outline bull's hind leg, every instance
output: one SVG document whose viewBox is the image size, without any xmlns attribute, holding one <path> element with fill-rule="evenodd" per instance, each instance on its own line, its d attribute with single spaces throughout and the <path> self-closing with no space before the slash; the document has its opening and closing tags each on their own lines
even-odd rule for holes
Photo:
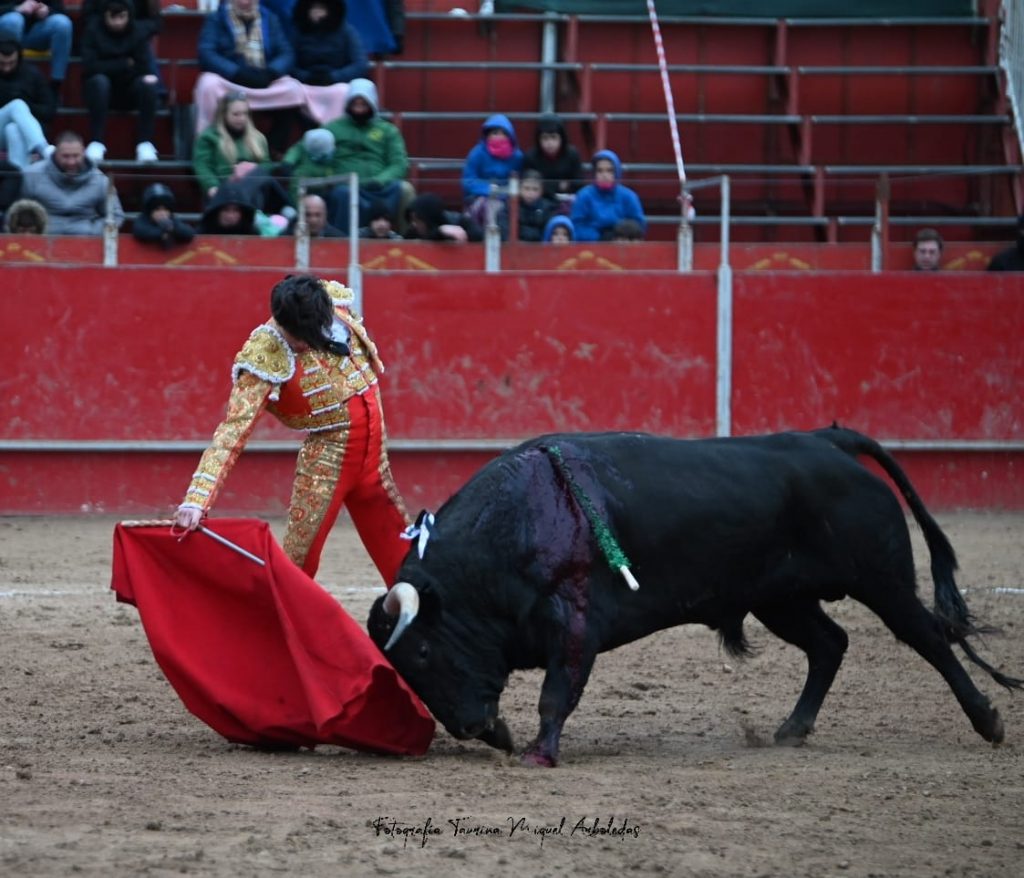
<svg viewBox="0 0 1024 878">
<path fill-rule="evenodd" d="M 883 588 L 872 591 L 870 596 L 853 595 L 877 614 L 897 638 L 911 647 L 939 672 L 950 687 L 975 730 L 986 740 L 995 744 L 1001 743 L 1004 737 L 1004 727 L 998 712 L 977 688 L 953 652 L 945 636 L 941 622 L 922 604 L 915 593 L 907 589 Z"/>
<path fill-rule="evenodd" d="M 847 633 L 824 613 L 819 603 L 814 600 L 804 600 L 781 605 L 760 608 L 753 613 L 773 634 L 804 651 L 808 661 L 808 672 L 804 687 L 793 711 L 775 733 L 775 741 L 780 744 L 800 745 L 813 730 L 817 715 L 837 673 L 848 645 Z"/>
</svg>

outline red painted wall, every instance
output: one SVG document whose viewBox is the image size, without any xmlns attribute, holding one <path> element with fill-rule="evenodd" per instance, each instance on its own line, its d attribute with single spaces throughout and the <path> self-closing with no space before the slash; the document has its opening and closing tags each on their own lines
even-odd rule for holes
<svg viewBox="0 0 1024 878">
<path fill-rule="evenodd" d="M 715 277 L 710 273 L 575 271 L 558 273 L 373 273 L 366 275 L 365 318 L 389 365 L 383 384 L 397 476 L 411 507 L 435 506 L 490 454 L 401 451 L 402 440 L 522 438 L 549 430 L 641 429 L 683 436 L 710 436 L 715 426 Z M 836 419 L 885 439 L 1024 440 L 1024 408 L 1018 396 L 1024 373 L 1024 279 L 1016 275 L 753 272 L 735 275 L 733 426 L 736 433 L 821 426 Z M 207 440 L 224 409 L 232 355 L 266 313 L 268 290 L 283 270 L 5 266 L 0 310 L 10 367 L 0 378 L 0 440 Z M 196 452 L 71 453 L 0 451 L 0 512 L 66 512 L 97 508 L 134 515 L 164 513 L 176 503 L 196 462 Z M 1019 455 L 1010 453 L 902 454 L 931 505 L 1024 507 Z M 293 454 L 252 451 L 233 475 L 218 511 L 279 512 L 286 502 Z M 255 438 L 292 438 L 268 419 Z"/>
</svg>

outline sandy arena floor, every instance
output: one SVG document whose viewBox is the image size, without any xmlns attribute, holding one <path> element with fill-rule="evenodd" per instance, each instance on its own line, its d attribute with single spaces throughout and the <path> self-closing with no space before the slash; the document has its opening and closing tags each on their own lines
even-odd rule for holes
<svg viewBox="0 0 1024 878">
<path fill-rule="evenodd" d="M 792 749 L 768 746 L 773 731 L 793 706 L 804 676 L 803 656 L 750 621 L 747 632 L 761 654 L 741 664 L 727 658 L 706 628 L 669 630 L 599 658 L 591 682 L 563 737 L 561 766 L 553 770 L 529 769 L 479 744 L 461 744 L 440 731 L 429 753 L 422 759 L 381 758 L 330 748 L 274 755 L 227 743 L 188 713 L 156 667 L 134 608 L 116 604 L 109 587 L 113 518 L 0 519 L 0 875 L 266 875 L 336 876 L 417 875 L 471 876 L 618 875 L 729 876 L 963 876 L 1016 878 L 1024 873 L 1024 692 L 1013 697 L 974 669 L 970 673 L 1003 713 L 1008 741 L 995 749 L 976 736 L 940 677 L 860 606 L 845 601 L 829 611 L 850 633 L 851 647 L 808 746 Z M 984 655 L 1011 674 L 1024 676 L 1024 515 L 940 515 L 961 558 L 960 583 L 976 616 L 1003 629 L 980 644 Z M 374 596 L 375 573 L 347 520 L 329 541 L 320 580 L 362 624 Z M 535 732 L 540 673 L 516 675 L 503 701 L 503 712 L 517 741 L 524 744 Z M 927 560 L 915 529 L 919 578 L 931 605 Z"/>
</svg>

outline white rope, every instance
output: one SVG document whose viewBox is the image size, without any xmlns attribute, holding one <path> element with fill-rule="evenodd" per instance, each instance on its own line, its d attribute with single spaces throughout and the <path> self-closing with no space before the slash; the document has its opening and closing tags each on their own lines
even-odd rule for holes
<svg viewBox="0 0 1024 878">
<path fill-rule="evenodd" d="M 685 184 L 686 177 L 673 97 L 669 79 L 663 41 L 657 16 L 654 0 L 646 0 L 657 54 L 665 101 L 668 114 L 672 141 L 680 186 L 681 192 Z"/>
</svg>

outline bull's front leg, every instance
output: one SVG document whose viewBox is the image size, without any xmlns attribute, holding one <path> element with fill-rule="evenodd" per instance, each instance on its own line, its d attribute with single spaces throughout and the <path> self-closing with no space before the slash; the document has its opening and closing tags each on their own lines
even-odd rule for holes
<svg viewBox="0 0 1024 878">
<path fill-rule="evenodd" d="M 552 598 L 553 618 L 548 640 L 549 647 L 546 671 L 539 702 L 540 726 L 537 737 L 522 755 L 522 763 L 529 765 L 552 767 L 557 764 L 560 738 L 565 721 L 578 704 L 596 656 L 596 650 L 587 631 L 587 611 L 586 590 L 573 584 Z"/>
</svg>

